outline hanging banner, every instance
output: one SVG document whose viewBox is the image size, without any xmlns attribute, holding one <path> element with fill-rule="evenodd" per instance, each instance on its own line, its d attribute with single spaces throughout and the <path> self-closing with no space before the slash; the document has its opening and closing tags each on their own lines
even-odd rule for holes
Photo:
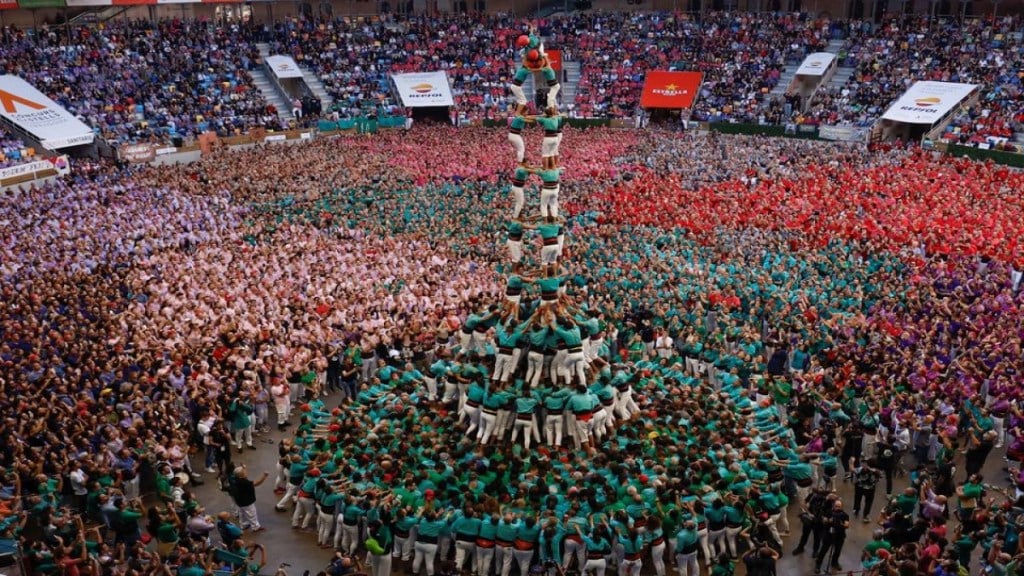
<svg viewBox="0 0 1024 576">
<path fill-rule="evenodd" d="M 392 77 L 404 107 L 427 107 L 450 106 L 455 105 L 446 73 L 442 71 L 437 72 L 402 74 L 393 74 Z"/>
<path fill-rule="evenodd" d="M 798 68 L 795 75 L 817 76 L 821 76 L 825 74 L 835 59 L 835 54 L 820 52 L 818 53 L 813 53 L 807 56 Z"/>
<path fill-rule="evenodd" d="M 150 144 L 131 144 L 118 147 L 118 155 L 121 161 L 132 163 L 142 163 L 149 162 L 155 159 L 156 154 L 156 150 L 154 146 Z"/>
<path fill-rule="evenodd" d="M 978 85 L 931 81 L 919 81 L 913 85 L 889 107 L 882 118 L 887 120 L 904 123 L 932 125 L 942 118 L 948 112 L 958 105 L 979 87 Z"/>
<path fill-rule="evenodd" d="M 562 70 L 562 54 L 560 49 L 546 49 L 546 56 L 549 64 L 551 68 L 557 72 Z"/>
<path fill-rule="evenodd" d="M 818 128 L 818 136 L 823 139 L 848 142 L 866 142 L 869 133 L 869 129 L 860 127 L 846 126 L 820 125 Z"/>
<path fill-rule="evenodd" d="M 641 106 L 645 108 L 684 109 L 689 109 L 697 97 L 703 78 L 703 73 L 690 71 L 686 72 L 651 71 L 646 74 L 641 99 Z"/>
<path fill-rule="evenodd" d="M 0 79 L 0 115 L 30 134 L 46 148 L 50 150 L 92 143 L 95 137 L 92 129 L 66 110 L 40 92 L 25 80 L 13 75 L 2 75 Z"/>
<path fill-rule="evenodd" d="M 15 9 L 19 8 L 18 2 L 14 1 L 5 1 L 0 3 L 0 10 L 6 10 Z"/>
<path fill-rule="evenodd" d="M 67 6 L 70 7 L 78 7 L 101 6 L 110 6 L 113 4 L 112 0 L 66 0 Z"/>
<path fill-rule="evenodd" d="M 266 61 L 275 76 L 279 79 L 298 78 L 302 78 L 303 74 L 294 59 L 288 56 L 280 55 L 271 55 L 266 57 Z"/>
</svg>

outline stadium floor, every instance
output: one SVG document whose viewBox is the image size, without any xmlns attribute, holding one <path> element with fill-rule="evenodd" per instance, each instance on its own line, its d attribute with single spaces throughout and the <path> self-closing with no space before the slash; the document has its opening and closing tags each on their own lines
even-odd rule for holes
<svg viewBox="0 0 1024 576">
<path fill-rule="evenodd" d="M 277 458 L 277 443 L 292 431 L 292 427 L 282 433 L 272 426 L 271 432 L 253 438 L 256 449 L 233 453 L 233 462 L 246 464 L 250 478 L 258 479 L 265 470 L 271 475 L 257 490 L 257 506 L 260 524 L 268 530 L 254 535 L 247 532 L 244 538 L 261 544 L 265 547 L 268 560 L 262 574 L 273 574 L 280 563 L 287 563 L 291 565 L 287 570 L 288 576 L 301 576 L 306 569 L 314 576 L 326 567 L 331 553 L 317 546 L 315 533 L 311 530 L 305 532 L 291 529 L 291 511 L 278 513 L 273 510 L 278 497 L 273 492 L 273 480 Z M 795 505 L 790 507 L 790 536 L 784 536 L 784 554 L 777 563 L 777 573 L 781 576 L 811 576 L 815 571 L 809 551 L 797 557 L 790 553 L 799 539 L 801 526 Z M 851 524 L 840 562 L 843 570 L 835 574 L 861 574 L 861 554 L 863 547 L 871 538 L 874 523 L 867 524 L 855 518 Z M 206 481 L 202 486 L 196 487 L 196 494 L 211 515 L 230 508 L 227 495 L 220 491 L 212 475 L 204 474 Z M 1001 449 L 990 455 L 982 472 L 987 483 L 1002 487 L 1007 485 L 1004 460 L 1005 450 Z M 853 487 L 851 483 L 837 482 L 837 486 L 847 511 L 852 513 Z M 878 486 L 871 516 L 875 519 L 884 499 L 884 478 Z M 408 566 L 396 561 L 392 572 L 397 575 L 408 574 Z M 895 478 L 894 494 L 908 486 L 907 478 Z M 737 562 L 736 576 L 744 576 L 746 572 L 741 562 Z M 976 549 L 971 566 L 977 568 L 980 553 Z M 648 560 L 642 574 L 654 574 Z M 961 483 L 963 474 L 959 471 L 955 480 Z M 670 564 L 668 576 L 677 576 Z M 196 470 L 200 469 L 201 460 L 194 460 Z M 958 470 L 962 470 L 962 456 L 958 460 Z M 331 403 L 329 396 L 325 401 L 329 407 Z M 610 570 L 606 576 L 615 576 Z"/>
</svg>

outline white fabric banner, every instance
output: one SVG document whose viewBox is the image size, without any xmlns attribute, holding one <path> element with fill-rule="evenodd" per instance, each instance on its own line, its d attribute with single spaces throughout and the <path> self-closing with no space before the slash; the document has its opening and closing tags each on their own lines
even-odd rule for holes
<svg viewBox="0 0 1024 576">
<path fill-rule="evenodd" d="M 454 106 L 454 101 L 446 73 L 442 71 L 435 72 L 402 74 L 393 74 L 392 77 L 404 107 L 423 107 Z"/>
<path fill-rule="evenodd" d="M 294 59 L 288 56 L 278 55 L 266 56 L 266 62 L 276 77 L 280 79 L 299 78 L 303 76 L 301 71 Z"/>
<path fill-rule="evenodd" d="M 109 6 L 113 5 L 113 0 L 65 0 L 68 7 L 75 7 L 98 6 Z"/>
<path fill-rule="evenodd" d="M 54 150 L 66 147 L 93 143 L 94 135 L 92 129 L 40 92 L 26 81 L 14 75 L 2 75 L 0 79 L 0 115 L 32 135 L 48 150 Z"/>
<path fill-rule="evenodd" d="M 824 75 L 835 58 L 835 54 L 820 52 L 808 55 L 801 64 L 796 72 L 796 75 L 819 76 Z"/>
<path fill-rule="evenodd" d="M 931 125 L 935 123 L 977 89 L 979 85 L 931 81 L 919 81 L 913 85 L 891 105 L 882 117 L 882 119 L 905 123 Z"/>
<path fill-rule="evenodd" d="M 70 166 L 67 155 L 48 159 L 38 160 L 0 169 L 0 181 L 22 176 L 50 170 L 54 170 L 61 176 L 68 174 L 70 171 Z"/>
<path fill-rule="evenodd" d="M 849 142 L 866 142 L 869 130 L 868 128 L 848 126 L 820 125 L 818 128 L 818 134 L 820 138 L 829 140 Z"/>
</svg>

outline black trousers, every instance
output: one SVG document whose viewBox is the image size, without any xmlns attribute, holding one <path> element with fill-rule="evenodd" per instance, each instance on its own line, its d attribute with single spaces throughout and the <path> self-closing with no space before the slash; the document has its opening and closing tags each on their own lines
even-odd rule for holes
<svg viewBox="0 0 1024 576">
<path fill-rule="evenodd" d="M 862 511 L 864 517 L 869 516 L 875 495 L 875 487 L 867 488 L 863 488 L 855 486 L 854 494 L 853 513 L 855 515 Z"/>
<path fill-rule="evenodd" d="M 822 544 L 822 527 L 816 522 L 803 522 L 800 539 L 796 548 L 800 550 L 804 549 L 809 539 L 813 534 L 812 555 L 815 558 Z"/>
<path fill-rule="evenodd" d="M 829 565 L 835 567 L 839 565 L 839 560 L 845 540 L 845 536 L 839 536 L 832 534 L 825 534 L 821 547 L 815 557 L 815 570 L 819 572 L 825 558 L 829 558 Z"/>
</svg>

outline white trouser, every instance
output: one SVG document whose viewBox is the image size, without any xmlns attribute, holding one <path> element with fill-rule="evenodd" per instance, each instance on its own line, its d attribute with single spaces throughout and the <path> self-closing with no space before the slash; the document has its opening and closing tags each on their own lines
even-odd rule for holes
<svg viewBox="0 0 1024 576">
<path fill-rule="evenodd" d="M 611 419 L 606 408 L 601 408 L 595 413 L 591 422 L 591 429 L 592 433 L 599 442 L 605 433 L 611 429 L 610 425 Z"/>
<path fill-rule="evenodd" d="M 289 399 L 286 397 L 283 402 L 275 401 L 275 409 L 277 413 L 277 420 L 278 424 L 284 424 L 290 416 L 290 409 L 291 405 Z"/>
<path fill-rule="evenodd" d="M 642 560 L 640 559 L 634 560 L 624 559 L 619 563 L 618 576 L 640 576 L 642 568 Z"/>
<path fill-rule="evenodd" d="M 544 421 L 545 439 L 548 445 L 553 447 L 561 445 L 563 435 L 564 423 L 564 414 L 561 413 L 557 414 L 547 414 Z"/>
<path fill-rule="evenodd" d="M 392 558 L 391 554 L 385 553 L 386 554 L 378 555 L 369 554 L 370 576 L 391 576 L 392 572 Z"/>
<path fill-rule="evenodd" d="M 677 553 L 676 558 L 679 574 L 679 576 L 700 576 L 700 571 L 697 558 L 697 552 L 692 552 L 690 553 Z"/>
<path fill-rule="evenodd" d="M 569 352 L 567 350 L 564 360 L 564 364 L 567 375 L 567 384 L 571 385 L 574 376 L 577 380 L 576 384 L 584 386 L 587 386 L 586 365 L 585 354 L 581 351 Z"/>
<path fill-rule="evenodd" d="M 359 527 L 358 523 L 354 525 L 348 525 L 343 523 L 339 526 L 342 537 L 341 540 L 341 547 L 343 551 L 347 551 L 350 555 L 355 554 L 360 542 L 359 533 Z M 335 540 L 337 541 L 337 536 Z"/>
<path fill-rule="evenodd" d="M 996 434 L 994 448 L 1002 448 L 1004 441 L 1004 418 L 1000 417 L 990 416 L 993 424 L 993 430 Z"/>
<path fill-rule="evenodd" d="M 547 96 L 547 108 L 551 108 L 556 107 L 557 103 L 557 96 L 560 90 L 560 84 L 556 84 L 550 87 Z"/>
<path fill-rule="evenodd" d="M 545 185 L 542 187 L 540 199 L 540 208 L 541 216 L 546 217 L 552 217 L 557 218 L 559 215 L 559 195 L 560 185 L 556 184 L 554 187 L 550 188 Z"/>
<path fill-rule="evenodd" d="M 726 533 L 725 528 L 717 530 L 709 530 L 708 534 L 709 552 L 710 552 L 712 561 L 722 554 L 726 552 Z"/>
<path fill-rule="evenodd" d="M 506 433 L 511 429 L 514 418 L 514 414 L 511 410 L 505 409 L 500 409 L 497 411 L 494 430 L 491 435 L 497 440 L 503 439 Z"/>
<path fill-rule="evenodd" d="M 469 420 L 470 425 L 466 432 L 467 436 L 472 436 L 474 431 L 478 430 L 481 423 L 480 419 L 481 411 L 479 407 L 468 405 L 470 404 L 465 404 L 462 409 L 463 416 Z"/>
<path fill-rule="evenodd" d="M 512 219 L 518 219 L 525 204 L 525 195 L 524 188 L 519 186 L 512 186 L 511 190 L 514 203 Z M 519 161 L 522 162 L 522 153 L 519 156 Z"/>
<path fill-rule="evenodd" d="M 558 151 L 558 136 L 552 137 L 545 136 L 542 141 L 542 157 L 549 157 L 557 155 Z"/>
<path fill-rule="evenodd" d="M 534 550 L 523 550 L 513 549 L 512 555 L 517 563 L 519 570 L 519 574 L 524 575 L 529 575 L 530 564 L 534 554 Z"/>
<path fill-rule="evenodd" d="M 288 503 L 292 502 L 297 493 L 299 489 L 299 486 L 290 482 L 287 485 L 285 493 L 276 506 L 279 508 L 284 508 Z"/>
<path fill-rule="evenodd" d="M 639 412 L 639 408 L 632 398 L 632 390 L 631 386 L 627 386 L 627 388 L 619 393 L 616 399 L 614 411 L 617 418 L 626 419 Z"/>
<path fill-rule="evenodd" d="M 252 439 L 254 424 L 250 424 L 250 425 L 240 429 L 236 429 L 234 433 L 236 446 L 241 450 L 243 441 L 244 440 L 246 446 L 251 447 L 253 446 L 253 441 Z"/>
<path fill-rule="evenodd" d="M 455 545 L 455 555 L 456 571 L 460 573 L 467 569 L 465 565 L 468 558 L 469 564 L 469 570 L 471 573 L 476 553 L 476 547 L 474 542 L 468 541 L 456 540 Z"/>
<path fill-rule="evenodd" d="M 320 510 L 317 517 L 318 544 L 326 546 L 332 544 L 332 535 L 334 530 L 335 518 L 335 514 L 332 512 L 326 513 Z"/>
<path fill-rule="evenodd" d="M 555 353 L 549 369 L 549 374 L 550 380 L 554 386 L 558 386 L 563 382 L 568 383 L 568 373 L 566 366 L 567 351 L 564 349 L 558 349 Z"/>
<path fill-rule="evenodd" d="M 607 560 L 604 558 L 591 558 L 586 561 L 584 568 L 581 572 L 582 575 L 596 574 L 596 576 L 605 576 L 607 565 Z"/>
<path fill-rule="evenodd" d="M 506 243 L 509 259 L 512 263 L 517 263 L 521 262 L 523 254 L 522 251 L 522 242 L 518 241 L 508 240 Z"/>
<path fill-rule="evenodd" d="M 521 85 L 517 85 L 513 83 L 510 83 L 509 87 L 515 99 L 516 104 L 521 106 L 525 106 L 528 101 L 526 97 L 525 93 Z"/>
<path fill-rule="evenodd" d="M 533 389 L 539 384 L 542 373 L 544 359 L 544 355 L 540 352 L 530 350 L 527 355 L 528 366 L 527 371 L 526 381 Z"/>
<path fill-rule="evenodd" d="M 412 574 L 419 574 L 420 568 L 425 562 L 426 566 L 426 574 L 429 576 L 434 576 L 434 567 L 435 557 L 438 546 L 436 543 L 430 543 L 417 541 L 414 546 L 415 554 L 412 569 Z"/>
<path fill-rule="evenodd" d="M 239 507 L 240 524 L 243 528 L 247 527 L 252 530 L 256 530 L 261 527 L 259 522 L 255 503 L 245 506 Z"/>
<path fill-rule="evenodd" d="M 661 543 L 650 547 L 653 565 L 657 576 L 664 576 L 666 570 L 664 556 L 666 545 L 664 538 Z"/>
<path fill-rule="evenodd" d="M 314 499 L 309 497 L 298 497 L 296 505 L 292 518 L 292 526 L 295 527 L 307 528 L 313 519 L 314 511 Z M 300 521 L 302 522 L 300 527 Z"/>
<path fill-rule="evenodd" d="M 432 401 L 437 399 L 437 382 L 435 378 L 431 377 L 424 376 L 423 380 L 428 392 L 429 397 Z"/>
<path fill-rule="evenodd" d="M 495 366 L 493 372 L 493 379 L 506 383 L 508 382 L 515 369 L 514 358 L 514 352 L 512 353 L 499 353 L 496 358 Z"/>
<path fill-rule="evenodd" d="M 444 394 L 443 392 L 442 402 L 446 404 L 454 400 L 458 397 L 458 388 L 456 382 L 447 378 L 444 383 Z"/>
<path fill-rule="evenodd" d="M 416 527 L 414 526 L 407 537 L 395 536 L 395 540 L 393 548 L 392 556 L 407 562 L 411 560 L 413 556 L 413 550 L 416 534 Z"/>
<path fill-rule="evenodd" d="M 477 438 L 480 444 L 486 444 L 490 438 L 494 431 L 497 416 L 495 411 L 492 411 L 488 409 L 480 409 L 480 425 L 477 434 Z"/>
<path fill-rule="evenodd" d="M 496 560 L 498 567 L 498 571 L 501 576 L 509 576 L 514 558 L 513 552 L 514 548 L 510 546 L 501 546 L 499 545 L 495 547 Z"/>
<path fill-rule="evenodd" d="M 726 533 L 726 542 L 730 556 L 737 556 L 737 550 L 738 546 L 737 539 L 743 528 L 741 527 L 729 527 L 727 526 L 725 531 Z"/>
<path fill-rule="evenodd" d="M 529 414 L 529 419 L 522 418 L 518 413 L 515 418 L 514 428 L 512 434 L 511 443 L 514 444 L 521 429 L 524 437 L 524 448 L 529 451 L 531 442 L 531 435 L 536 442 L 540 443 L 540 438 L 535 421 L 535 416 Z"/>
<path fill-rule="evenodd" d="M 491 547 L 487 548 L 483 547 L 476 547 L 476 570 L 475 574 L 479 576 L 489 576 L 491 565 L 495 555 L 495 547 Z"/>
<path fill-rule="evenodd" d="M 589 441 L 592 429 L 593 415 L 589 415 L 585 420 L 580 419 L 580 417 L 574 415 L 575 429 L 575 439 L 581 444 Z"/>
<path fill-rule="evenodd" d="M 581 542 L 567 538 L 563 542 L 563 550 L 562 565 L 563 569 L 568 569 L 573 555 L 575 554 L 579 568 L 585 566 L 586 562 L 586 546 Z"/>
<path fill-rule="evenodd" d="M 560 250 L 558 244 L 545 244 L 541 249 L 541 263 L 546 265 L 549 264 L 553 264 L 557 263 L 560 254 Z"/>
<path fill-rule="evenodd" d="M 525 144 L 522 135 L 510 132 L 508 135 L 508 141 L 511 143 L 516 154 L 516 160 L 520 163 L 524 161 L 525 155 Z"/>
</svg>

